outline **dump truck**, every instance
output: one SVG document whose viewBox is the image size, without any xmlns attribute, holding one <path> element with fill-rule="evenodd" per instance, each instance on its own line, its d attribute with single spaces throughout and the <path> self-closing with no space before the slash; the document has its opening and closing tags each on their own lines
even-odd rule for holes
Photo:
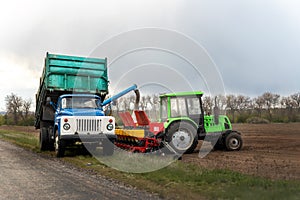
<svg viewBox="0 0 300 200">
<path fill-rule="evenodd" d="M 137 89 L 136 84 L 108 99 L 104 99 L 108 93 L 107 59 L 91 58 L 52 54 L 47 53 L 38 91 L 36 95 L 35 128 L 40 129 L 39 138 L 40 151 L 50 150 L 54 150 L 58 158 L 64 156 L 66 148 L 76 145 L 88 145 L 94 148 L 101 145 L 103 148 L 103 155 L 112 155 L 114 151 L 114 143 L 117 138 L 115 131 L 115 118 L 112 116 L 106 116 L 103 107 L 109 104 L 113 101 L 129 92 Z"/>
</svg>

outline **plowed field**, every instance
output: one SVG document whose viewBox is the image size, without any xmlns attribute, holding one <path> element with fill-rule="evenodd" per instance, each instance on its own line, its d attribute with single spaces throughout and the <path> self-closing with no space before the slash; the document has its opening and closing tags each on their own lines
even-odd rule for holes
<svg viewBox="0 0 300 200">
<path fill-rule="evenodd" d="M 234 124 L 233 129 L 241 132 L 244 143 L 242 150 L 237 152 L 219 151 L 213 151 L 203 158 L 199 158 L 198 153 L 188 154 L 183 156 L 183 162 L 192 162 L 206 168 L 219 169 L 228 169 L 241 172 L 247 174 L 275 179 L 300 180 L 300 123 L 290 123 L 288 124 L 261 124 L 257 125 L 247 124 Z M 199 142 L 198 151 L 202 144 L 203 143 Z"/>
</svg>

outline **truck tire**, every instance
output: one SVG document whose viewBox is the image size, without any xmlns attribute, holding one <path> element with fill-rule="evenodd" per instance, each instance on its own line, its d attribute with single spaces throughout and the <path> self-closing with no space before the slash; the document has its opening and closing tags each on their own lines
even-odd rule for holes
<svg viewBox="0 0 300 200">
<path fill-rule="evenodd" d="M 65 152 L 65 141 L 60 139 L 58 135 L 56 135 L 55 140 L 55 153 L 56 157 L 63 157 Z"/>
<path fill-rule="evenodd" d="M 241 149 L 243 144 L 242 138 L 241 138 L 240 134 L 239 134 L 236 132 L 232 132 L 228 134 L 225 139 L 225 145 L 227 150 L 230 151 L 237 151 Z"/>
<path fill-rule="evenodd" d="M 103 155 L 105 156 L 109 156 L 113 155 L 114 151 L 114 143 L 111 141 L 107 139 L 106 139 L 102 142 L 103 148 Z"/>
<path fill-rule="evenodd" d="M 53 129 L 51 128 L 49 129 L 48 130 L 48 150 L 51 151 L 55 151 L 55 146 L 54 145 L 55 141 L 54 132 L 53 134 Z"/>
<path fill-rule="evenodd" d="M 47 128 L 44 127 L 40 129 L 39 142 L 39 146 L 41 151 L 45 151 L 49 149 L 48 138 L 48 133 Z"/>
<path fill-rule="evenodd" d="M 193 153 L 198 144 L 197 130 L 196 129 L 193 125 L 187 122 L 182 121 L 180 122 L 176 122 L 170 125 L 167 132 L 167 140 L 172 148 L 178 153 L 180 154 L 187 153 Z"/>
</svg>

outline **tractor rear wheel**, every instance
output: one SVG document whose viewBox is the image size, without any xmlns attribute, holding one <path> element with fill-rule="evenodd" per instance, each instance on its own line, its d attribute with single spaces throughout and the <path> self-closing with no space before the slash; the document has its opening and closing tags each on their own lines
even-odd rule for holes
<svg viewBox="0 0 300 200">
<path fill-rule="evenodd" d="M 198 143 L 197 131 L 195 127 L 191 124 L 190 123 L 181 121 L 182 122 L 176 122 L 170 125 L 168 129 L 167 136 L 167 140 L 172 148 L 178 153 L 180 154 L 187 153 L 193 153 Z"/>
<path fill-rule="evenodd" d="M 227 150 L 230 151 L 240 150 L 242 148 L 243 142 L 241 136 L 236 132 L 232 132 L 228 134 L 225 139 L 225 145 Z"/>
</svg>

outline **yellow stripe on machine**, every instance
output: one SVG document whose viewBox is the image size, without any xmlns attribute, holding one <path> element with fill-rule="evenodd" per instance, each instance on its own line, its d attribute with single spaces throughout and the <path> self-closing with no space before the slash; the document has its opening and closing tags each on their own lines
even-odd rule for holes
<svg viewBox="0 0 300 200">
<path fill-rule="evenodd" d="M 115 129 L 115 134 L 118 136 L 128 136 L 140 138 L 144 138 L 145 136 L 145 131 L 142 129 L 135 130 L 125 129 Z"/>
</svg>

